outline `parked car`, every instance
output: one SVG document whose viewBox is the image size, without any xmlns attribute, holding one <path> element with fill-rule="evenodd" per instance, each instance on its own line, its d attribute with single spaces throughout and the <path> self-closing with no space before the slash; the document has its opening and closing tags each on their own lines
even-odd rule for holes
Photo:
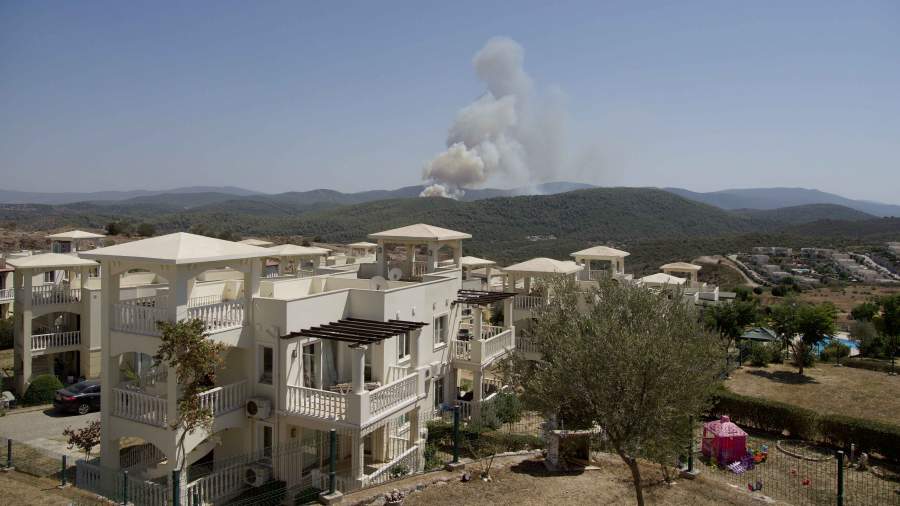
<svg viewBox="0 0 900 506">
<path fill-rule="evenodd" d="M 100 390 L 101 387 L 99 381 L 92 380 L 78 382 L 62 389 L 57 390 L 54 399 L 54 407 L 59 411 L 77 413 L 82 415 L 86 414 L 92 410 L 99 410 L 101 401 Z"/>
</svg>

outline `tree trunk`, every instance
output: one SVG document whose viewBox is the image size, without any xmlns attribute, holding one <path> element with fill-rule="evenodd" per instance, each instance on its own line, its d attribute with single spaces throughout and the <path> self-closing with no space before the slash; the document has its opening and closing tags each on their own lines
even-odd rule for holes
<svg viewBox="0 0 900 506">
<path fill-rule="evenodd" d="M 619 454 L 631 470 L 635 490 L 637 505 L 640 506 L 644 506 L 644 501 L 642 492 L 642 488 L 640 471 L 637 460 L 628 456 Z"/>
</svg>

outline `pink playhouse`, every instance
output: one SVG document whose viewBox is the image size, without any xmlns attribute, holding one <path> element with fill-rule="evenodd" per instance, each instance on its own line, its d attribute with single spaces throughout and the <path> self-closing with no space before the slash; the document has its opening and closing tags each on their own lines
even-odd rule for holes
<svg viewBox="0 0 900 506">
<path fill-rule="evenodd" d="M 729 417 L 725 414 L 720 420 L 716 420 L 705 423 L 703 427 L 702 450 L 703 455 L 708 458 L 714 458 L 716 462 L 723 466 L 742 459 L 747 453 L 747 434 L 737 425 L 731 422 Z"/>
</svg>

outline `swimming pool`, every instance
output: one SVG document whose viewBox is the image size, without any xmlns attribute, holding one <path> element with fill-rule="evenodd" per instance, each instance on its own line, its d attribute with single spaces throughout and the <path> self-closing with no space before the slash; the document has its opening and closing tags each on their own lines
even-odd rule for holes
<svg viewBox="0 0 900 506">
<path fill-rule="evenodd" d="M 816 353 L 821 354 L 829 343 L 834 340 L 850 348 L 852 356 L 858 353 L 859 349 L 858 343 L 855 341 L 847 339 L 839 339 L 831 337 L 826 337 L 816 345 Z"/>
</svg>

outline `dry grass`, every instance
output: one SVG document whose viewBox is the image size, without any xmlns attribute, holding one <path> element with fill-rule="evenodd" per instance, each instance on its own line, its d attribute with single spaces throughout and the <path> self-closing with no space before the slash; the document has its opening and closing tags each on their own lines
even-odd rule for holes
<svg viewBox="0 0 900 506">
<path fill-rule="evenodd" d="M 824 287 L 812 290 L 807 290 L 798 295 L 798 299 L 806 302 L 817 303 L 830 302 L 835 305 L 839 312 L 838 317 L 838 324 L 845 329 L 850 323 L 849 315 L 852 308 L 861 303 L 882 296 L 900 293 L 900 289 L 891 287 L 863 285 L 850 285 L 845 287 L 835 288 Z M 767 293 L 763 298 L 763 304 L 776 304 L 784 300 L 780 298 L 774 297 Z"/>
<path fill-rule="evenodd" d="M 0 473 L 0 489 L 3 495 L 0 503 L 12 505 L 68 505 L 72 504 L 81 505 L 100 505 L 109 503 L 97 500 L 95 495 L 70 486 L 63 489 L 57 488 L 58 481 L 46 478 L 40 478 L 15 471 Z"/>
<path fill-rule="evenodd" d="M 634 492 L 629 472 L 617 457 L 605 456 L 597 469 L 576 473 L 561 474 L 547 472 L 541 459 L 531 459 L 501 463 L 501 467 L 495 466 L 492 483 L 479 480 L 464 483 L 455 478 L 445 485 L 436 484 L 409 496 L 403 503 L 408 506 L 450 504 L 483 504 L 524 506 L 554 504 L 598 504 L 611 505 L 616 504 L 631 505 L 635 503 Z M 689 504 L 693 506 L 755 504 L 749 493 L 703 477 L 693 481 L 678 479 L 674 485 L 664 484 L 659 468 L 648 466 L 643 469 L 645 481 L 644 493 L 647 504 Z"/>
<path fill-rule="evenodd" d="M 796 368 L 786 364 L 773 364 L 766 368 L 746 367 L 733 371 L 731 379 L 726 381 L 726 386 L 735 393 L 785 402 L 824 413 L 866 418 L 897 424 L 900 419 L 900 376 L 890 376 L 884 373 L 848 367 L 837 367 L 831 364 L 818 364 L 812 368 L 806 368 L 802 377 L 796 373 Z"/>
</svg>

